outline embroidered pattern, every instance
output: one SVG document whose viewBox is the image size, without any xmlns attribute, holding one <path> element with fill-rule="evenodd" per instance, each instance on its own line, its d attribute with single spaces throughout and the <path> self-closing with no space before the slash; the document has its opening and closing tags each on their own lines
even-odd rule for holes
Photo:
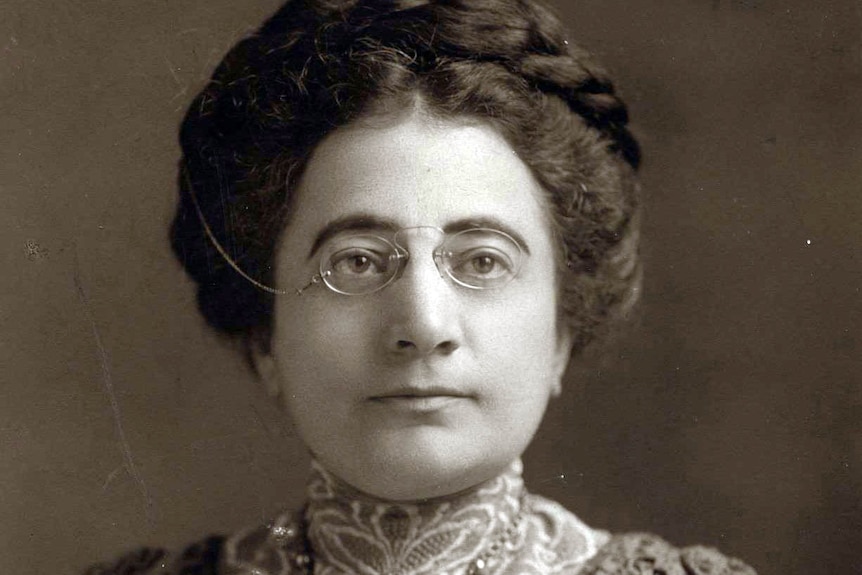
<svg viewBox="0 0 862 575">
<path fill-rule="evenodd" d="M 462 572 L 493 538 L 499 535 L 518 513 L 523 486 L 519 463 L 515 468 L 484 485 L 475 492 L 438 501 L 432 504 L 411 504 L 384 502 L 369 499 L 347 487 L 316 465 L 309 488 L 309 537 L 317 559 L 317 572 L 323 575 L 347 572 L 368 575 L 387 573 L 407 575 L 445 574 Z"/>
<path fill-rule="evenodd" d="M 482 569 L 483 575 L 527 575 L 577 572 L 607 540 L 607 535 L 589 528 L 561 506 L 541 497 L 524 493 L 521 462 L 516 460 L 505 473 L 468 493 L 421 504 L 384 502 L 359 494 L 314 463 L 308 489 L 309 502 L 306 514 L 309 542 L 314 558 L 316 575 L 354 573 L 362 575 L 460 575 L 512 523 L 525 504 L 516 535 L 506 540 L 499 552 L 489 557 Z M 284 514 L 269 526 L 240 533 L 226 541 L 223 565 L 228 573 L 238 575 L 289 575 L 299 572 L 290 559 L 298 550 L 276 544 L 273 533 L 294 533 L 300 530 L 301 521 L 297 514 Z"/>
<path fill-rule="evenodd" d="M 614 536 L 585 567 L 581 575 L 756 575 L 754 569 L 737 559 L 725 556 L 714 549 L 699 546 L 677 549 L 659 537 L 648 533 L 633 533 Z"/>
</svg>

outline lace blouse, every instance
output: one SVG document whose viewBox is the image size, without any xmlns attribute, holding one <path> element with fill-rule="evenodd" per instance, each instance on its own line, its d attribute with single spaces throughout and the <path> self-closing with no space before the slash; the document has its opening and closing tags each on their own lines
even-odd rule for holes
<svg viewBox="0 0 862 575">
<path fill-rule="evenodd" d="M 616 536 L 591 528 L 554 501 L 526 492 L 523 486 L 521 461 L 516 461 L 498 477 L 465 493 L 421 503 L 386 502 L 361 494 L 314 463 L 307 489 L 307 506 L 301 511 L 279 515 L 270 524 L 253 527 L 228 537 L 211 537 L 174 556 L 160 549 L 143 549 L 129 554 L 113 565 L 98 565 L 87 571 L 87 575 L 300 575 L 306 573 L 325 575 L 352 573 L 367 575 L 451 575 L 469 573 L 485 575 L 571 574 L 586 575 L 754 575 L 754 571 L 744 563 L 704 547 L 675 548 L 652 534 L 633 534 Z"/>
</svg>

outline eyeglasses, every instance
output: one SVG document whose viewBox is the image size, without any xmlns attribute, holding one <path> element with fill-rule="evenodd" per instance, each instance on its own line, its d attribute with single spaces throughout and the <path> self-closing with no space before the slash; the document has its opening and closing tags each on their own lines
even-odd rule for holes
<svg viewBox="0 0 862 575">
<path fill-rule="evenodd" d="M 333 292 L 346 295 L 364 295 L 379 291 L 400 277 L 410 258 L 410 252 L 399 241 L 399 236 L 410 230 L 422 230 L 445 235 L 444 230 L 434 226 L 415 226 L 401 229 L 392 234 L 392 240 L 376 234 L 363 233 L 341 234 L 323 246 L 318 271 L 306 285 L 293 291 L 299 295 L 314 285 L 322 282 Z M 467 288 L 479 290 L 502 287 L 516 277 L 521 267 L 524 251 L 519 243 L 510 235 L 497 229 L 480 227 L 469 229 L 444 237 L 444 241 L 436 247 L 432 255 L 441 277 L 448 276 L 457 284 Z M 263 291 L 276 295 L 290 292 L 268 286 L 246 273 L 229 255 L 218 240 L 208 224 L 199 204 L 187 172 L 186 175 L 187 188 L 206 235 L 220 255 L 239 275 Z"/>
<path fill-rule="evenodd" d="M 322 246 L 320 252 L 319 272 L 312 277 L 308 284 L 296 291 L 300 295 L 315 284 L 321 283 L 334 292 L 345 295 L 365 295 L 381 290 L 401 277 L 411 255 L 403 243 L 403 235 L 409 231 L 443 234 L 445 239 L 434 249 L 432 255 L 441 278 L 447 277 L 457 284 L 466 288 L 478 290 L 499 288 L 510 282 L 519 272 L 523 258 L 523 249 L 516 240 L 504 232 L 489 228 L 474 228 L 448 235 L 441 229 L 430 225 L 399 229 L 389 239 L 379 234 L 360 232 L 340 234 Z"/>
</svg>

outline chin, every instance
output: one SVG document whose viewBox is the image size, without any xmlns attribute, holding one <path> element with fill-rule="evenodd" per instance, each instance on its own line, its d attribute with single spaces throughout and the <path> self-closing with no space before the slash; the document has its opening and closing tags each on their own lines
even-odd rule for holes
<svg viewBox="0 0 862 575">
<path fill-rule="evenodd" d="M 425 500 L 451 495 L 465 490 L 495 477 L 504 471 L 511 462 L 520 455 L 521 450 L 499 450 L 498 446 L 477 446 L 474 441 L 465 440 L 460 444 L 452 438 L 430 437 L 437 434 L 425 434 L 421 437 L 405 438 L 403 431 L 400 437 L 387 440 L 376 441 L 362 461 L 355 461 L 354 469 L 330 469 L 354 487 L 374 497 L 395 501 Z"/>
</svg>

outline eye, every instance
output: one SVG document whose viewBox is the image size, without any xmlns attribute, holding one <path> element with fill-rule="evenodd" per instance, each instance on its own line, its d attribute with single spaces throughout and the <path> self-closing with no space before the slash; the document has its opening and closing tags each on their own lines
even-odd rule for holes
<svg viewBox="0 0 862 575">
<path fill-rule="evenodd" d="M 498 230 L 487 228 L 474 228 L 457 233 L 446 240 L 439 253 L 446 263 L 447 272 L 454 281 L 463 286 L 476 289 L 485 289 L 503 286 L 515 277 L 519 272 L 522 259 L 522 251 L 520 245 L 509 235 Z"/>
<path fill-rule="evenodd" d="M 498 263 L 493 257 L 486 255 L 482 255 L 473 258 L 469 261 L 469 265 L 472 271 L 477 272 L 475 273 L 486 275 L 492 273 L 498 265 Z"/>
<path fill-rule="evenodd" d="M 389 266 L 389 258 L 383 254 L 364 248 L 347 248 L 334 253 L 330 258 L 330 268 L 334 274 L 345 276 L 358 276 L 380 274 L 385 274 Z"/>
<path fill-rule="evenodd" d="M 511 274 L 513 269 L 513 263 L 507 255 L 493 248 L 483 247 L 452 255 L 451 266 L 452 273 L 460 279 L 479 282 L 497 279 Z"/>
</svg>

